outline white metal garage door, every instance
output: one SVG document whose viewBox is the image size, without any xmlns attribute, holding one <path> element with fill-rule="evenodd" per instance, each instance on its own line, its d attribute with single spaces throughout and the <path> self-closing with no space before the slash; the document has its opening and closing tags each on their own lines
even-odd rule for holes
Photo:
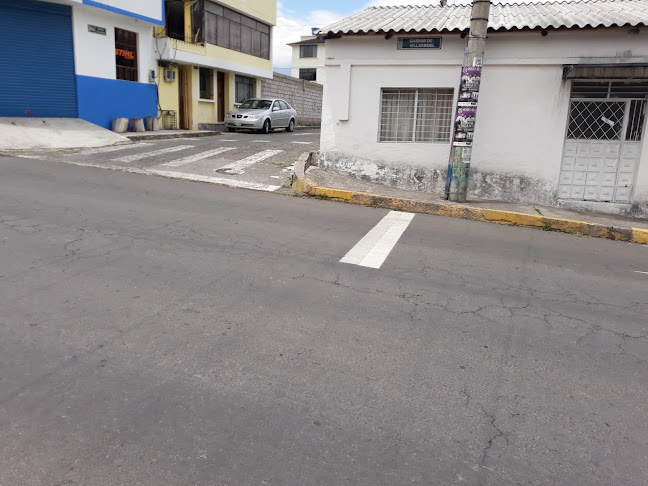
<svg viewBox="0 0 648 486">
<path fill-rule="evenodd" d="M 558 198 L 625 203 L 631 202 L 641 151 L 648 96 L 648 83 L 600 82 L 574 82 L 572 88 L 572 97 L 570 105 L 570 115 L 563 155 L 558 194 Z"/>
</svg>

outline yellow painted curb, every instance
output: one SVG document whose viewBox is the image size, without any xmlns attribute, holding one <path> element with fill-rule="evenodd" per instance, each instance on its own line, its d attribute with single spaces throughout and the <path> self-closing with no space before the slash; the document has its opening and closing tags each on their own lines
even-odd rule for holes
<svg viewBox="0 0 648 486">
<path fill-rule="evenodd" d="M 565 233 L 639 243 L 648 245 L 648 230 L 637 228 L 622 228 L 608 227 L 598 224 L 581 221 L 532 215 L 511 211 L 489 209 L 457 205 L 440 202 L 424 202 L 407 199 L 372 195 L 373 194 L 317 186 L 315 182 L 307 178 L 297 178 L 293 184 L 293 189 L 298 193 L 373 207 L 443 216 L 515 226 L 542 229 L 548 231 L 559 231 Z"/>
<path fill-rule="evenodd" d="M 648 229 L 632 228 L 632 241 L 636 243 L 644 244 L 648 244 Z"/>
</svg>

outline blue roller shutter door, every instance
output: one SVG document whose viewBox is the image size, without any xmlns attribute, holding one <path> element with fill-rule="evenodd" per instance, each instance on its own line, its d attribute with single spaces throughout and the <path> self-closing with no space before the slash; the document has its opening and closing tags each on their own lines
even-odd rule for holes
<svg viewBox="0 0 648 486">
<path fill-rule="evenodd" d="M 4 43 L 2 58 L 3 73 L 0 77 L 0 116 L 11 117 L 77 117 L 77 103 L 71 10 L 68 6 L 30 0 L 0 0 L 0 30 Z"/>
</svg>

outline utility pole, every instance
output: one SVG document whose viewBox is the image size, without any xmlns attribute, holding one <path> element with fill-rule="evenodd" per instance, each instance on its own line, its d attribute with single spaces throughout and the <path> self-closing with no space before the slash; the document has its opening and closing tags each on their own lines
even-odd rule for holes
<svg viewBox="0 0 648 486">
<path fill-rule="evenodd" d="M 445 198 L 457 202 L 466 202 L 472 153 L 472 148 L 483 62 L 487 34 L 491 0 L 473 0 L 468 44 L 461 74 L 461 80 L 454 126 L 445 192 Z"/>
</svg>

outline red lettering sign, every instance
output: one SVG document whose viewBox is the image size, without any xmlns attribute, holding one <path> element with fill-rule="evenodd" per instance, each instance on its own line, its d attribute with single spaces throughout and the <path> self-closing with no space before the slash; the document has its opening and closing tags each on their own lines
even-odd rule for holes
<svg viewBox="0 0 648 486">
<path fill-rule="evenodd" d="M 135 58 L 133 52 L 122 49 L 115 49 L 116 55 L 124 58 L 128 60 L 134 60 Z"/>
</svg>

